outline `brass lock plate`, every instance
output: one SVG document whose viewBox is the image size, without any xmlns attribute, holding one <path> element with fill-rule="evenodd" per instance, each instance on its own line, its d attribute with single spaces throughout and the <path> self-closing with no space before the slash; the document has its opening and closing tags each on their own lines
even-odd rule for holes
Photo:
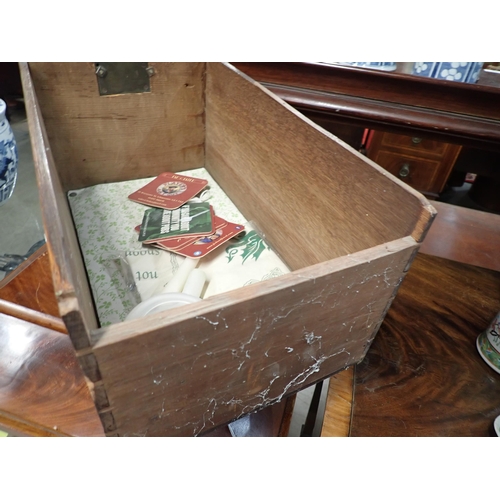
<svg viewBox="0 0 500 500">
<path fill-rule="evenodd" d="M 95 69 L 99 91 L 100 95 L 104 96 L 121 94 L 150 92 L 150 78 L 154 73 L 154 69 L 145 62 L 136 63 L 122 62 L 101 62 L 95 64 Z"/>
</svg>

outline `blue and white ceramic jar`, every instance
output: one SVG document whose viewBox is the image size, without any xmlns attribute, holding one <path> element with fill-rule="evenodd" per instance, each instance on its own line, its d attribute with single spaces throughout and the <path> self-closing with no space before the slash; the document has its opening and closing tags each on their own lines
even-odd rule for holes
<svg viewBox="0 0 500 500">
<path fill-rule="evenodd" d="M 15 139 L 11 128 L 6 116 L 7 107 L 4 101 L 0 99 L 0 206 L 6 202 L 11 196 L 14 189 L 17 178 L 18 168 L 18 154 Z"/>
</svg>

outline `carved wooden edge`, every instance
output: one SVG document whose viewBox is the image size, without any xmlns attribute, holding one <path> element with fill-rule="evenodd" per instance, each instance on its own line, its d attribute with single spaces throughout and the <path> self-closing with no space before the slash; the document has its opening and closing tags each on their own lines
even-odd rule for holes
<svg viewBox="0 0 500 500">
<path fill-rule="evenodd" d="M 493 120 L 500 120 L 500 89 L 476 84 L 467 84 L 393 72 L 388 72 L 323 63 L 289 62 L 282 63 L 270 62 L 233 62 L 232 64 L 257 81 L 330 92 L 352 96 L 364 97 L 368 100 L 391 102 L 416 107 L 421 107 Z"/>
<path fill-rule="evenodd" d="M 361 97 L 305 89 L 301 89 L 263 82 L 263 85 L 302 113 L 314 112 L 326 119 L 338 120 L 342 119 L 353 125 L 357 125 L 363 128 L 371 127 L 410 135 L 416 133 L 422 136 L 428 136 L 435 139 L 438 135 L 444 141 L 453 143 L 480 146 L 489 149 L 498 150 L 498 122 L 490 119 L 485 119 L 426 108 L 415 107 L 382 101 L 371 100 Z"/>
<path fill-rule="evenodd" d="M 64 322 L 59 318 L 37 311 L 25 307 L 2 299 L 0 299 L 0 312 L 28 322 L 36 324 L 40 326 L 66 334 L 68 333 Z"/>
<path fill-rule="evenodd" d="M 57 427 L 49 428 L 39 424 L 19 417 L 3 410 L 0 410 L 0 428 L 7 431 L 13 435 L 18 436 L 41 437 L 68 437 L 70 435 L 58 429 Z"/>
<path fill-rule="evenodd" d="M 372 70 L 313 63 L 232 63 L 239 69 L 264 85 L 300 111 L 306 110 L 313 111 L 363 127 L 372 126 L 380 129 L 402 133 L 403 128 L 409 135 L 417 131 L 421 134 L 440 135 L 444 141 L 496 150 L 500 149 L 500 92 L 498 88 L 452 82 L 401 74 L 395 74 Z"/>
</svg>

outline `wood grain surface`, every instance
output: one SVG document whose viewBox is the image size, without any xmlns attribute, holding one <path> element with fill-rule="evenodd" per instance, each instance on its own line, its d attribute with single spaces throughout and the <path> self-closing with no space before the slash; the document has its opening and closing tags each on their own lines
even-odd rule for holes
<svg viewBox="0 0 500 500">
<path fill-rule="evenodd" d="M 94 309 L 90 289 L 65 191 L 62 187 L 46 131 L 34 84 L 27 63 L 22 63 L 20 67 L 26 105 L 30 136 L 37 180 L 40 196 L 41 209 L 49 255 L 52 277 L 60 314 L 66 325 L 72 342 L 76 349 L 84 348 L 90 345 L 89 330 L 97 327 L 97 319 Z"/>
<path fill-rule="evenodd" d="M 298 269 L 411 235 L 419 242 L 434 216 L 434 210 L 423 196 L 391 176 L 383 169 L 312 122 L 302 118 L 299 113 L 247 78 L 222 65 L 209 64 L 207 72 L 206 123 L 206 155 L 207 167 L 218 183 L 249 221 L 255 221 L 271 245 L 292 269 Z M 393 211 L 389 207 L 401 207 Z"/>
<path fill-rule="evenodd" d="M 489 269 L 500 271 L 500 219 L 498 215 L 433 201 L 432 203 L 439 213 L 421 247 L 421 253 L 442 257 L 459 262 Z"/>
<path fill-rule="evenodd" d="M 58 317 L 49 315 L 5 300 L 0 299 L 0 313 L 30 322 L 43 327 L 63 333 L 67 333 L 67 331 L 63 321 Z"/>
<path fill-rule="evenodd" d="M 362 363 L 355 367 L 355 395 L 351 431 L 351 436 L 488 436 L 493 420 L 500 412 L 500 375 L 490 368 L 478 354 L 475 343 L 477 337 L 489 324 L 500 309 L 500 273 L 425 255 L 419 255 L 414 262 L 370 350 Z"/>
<path fill-rule="evenodd" d="M 47 248 L 45 245 L 2 281 L 3 286 L 0 290 L 3 295 L 33 305 L 33 309 L 0 298 L 0 313 L 2 313 L 3 329 L 1 334 L 5 339 L 9 330 L 8 343 L 16 345 L 17 337 L 11 336 L 20 334 L 19 325 L 27 325 L 14 319 L 18 318 L 30 323 L 35 323 L 32 327 L 41 335 L 47 336 L 47 332 L 36 325 L 66 333 L 65 325 L 60 318 L 35 310 L 39 305 L 42 310 L 46 302 L 41 300 L 42 296 L 49 304 L 53 303 L 57 307 L 51 279 Z M 4 398 L 1 403 L 0 418 L 0 428 L 12 436 L 66 436 L 71 435 L 56 426 L 51 428 L 41 424 L 39 420 L 52 425 L 52 420 L 45 418 L 48 412 L 52 412 L 53 396 L 47 398 L 47 408 L 42 410 L 38 404 L 36 408 L 23 406 L 22 410 L 23 418 L 19 414 L 19 407 L 11 403 L 23 398 L 26 388 L 26 384 L 18 384 L 13 390 L 3 392 Z M 249 416 L 239 430 L 241 435 L 250 436 L 288 436 L 295 397 L 293 396 L 281 402 Z M 8 366 L 8 373 L 0 363 L 0 378 L 13 380 L 25 377 L 25 366 L 17 363 L 12 368 L 9 346 L 3 345 L 2 353 L 6 353 L 4 361 Z M 51 363 L 55 353 L 52 349 L 47 357 L 47 349 L 34 349 L 30 356 L 30 366 L 42 365 L 46 362 Z M 81 415 L 66 414 L 64 418 L 65 422 L 64 427 L 67 431 L 82 425 Z M 85 390 L 80 390 L 76 400 L 72 400 L 72 407 L 80 406 L 89 407 L 89 397 Z M 206 437 L 231 437 L 228 426 L 222 426 L 203 435 Z M 74 374 L 71 368 L 68 374 L 58 372 L 60 386 L 64 386 L 64 381 L 67 377 L 71 380 Z M 68 349 L 68 345 L 60 342 L 53 347 L 62 350 L 63 355 Z M 35 345 L 37 341 L 28 341 L 23 349 L 28 350 Z M 88 425 L 96 425 L 96 416 L 93 411 Z M 39 298 L 32 303 L 28 298 L 34 295 Z M 97 431 L 102 435 L 102 431 L 97 427 Z M 10 408 L 11 412 L 7 412 L 5 408 Z"/>
<path fill-rule="evenodd" d="M 0 281 L 0 299 L 49 315 L 59 317 L 59 312 L 54 290 L 52 279 L 47 245 L 43 245 L 26 260 L 22 263 L 13 271 Z"/>
<path fill-rule="evenodd" d="M 68 336 L 0 313 L 0 407 L 3 413 L 0 417 L 0 421 L 10 425 L 17 419 L 24 424 L 15 426 L 26 434 L 46 435 L 47 429 L 52 429 L 55 434 L 64 434 L 82 436 L 102 436 L 103 432 L 100 420 Z"/>
<path fill-rule="evenodd" d="M 354 363 L 362 358 L 378 328 L 416 247 L 412 237 L 334 260 L 206 299 L 200 302 L 140 319 L 109 326 L 96 333 L 93 350 L 99 364 L 117 431 L 121 435 L 190 435 L 197 434 L 274 403 Z"/>
<path fill-rule="evenodd" d="M 355 367 L 350 367 L 345 370 L 338 373 L 329 379 L 329 386 L 327 396 L 327 403 L 328 407 L 325 411 L 321 434 L 322 437 L 347 437 L 350 432 L 351 419 L 354 385 L 353 387 L 354 377 L 354 371 Z"/>
<path fill-rule="evenodd" d="M 456 159 L 461 151 L 460 146 L 419 138 L 420 142 L 413 143 L 411 136 L 404 136 L 374 131 L 371 135 L 367 149 L 367 156 L 396 176 L 401 178 L 411 186 L 428 196 L 437 197 L 444 189 Z M 402 165 L 408 165 L 408 172 L 406 176 L 400 177 Z"/>
<path fill-rule="evenodd" d="M 55 162 L 65 191 L 102 183 L 141 178 L 157 175 L 165 171 L 185 170 L 204 166 L 204 63 L 149 63 L 156 73 L 150 80 L 151 92 L 104 96 L 99 95 L 94 63 L 47 63 L 37 62 L 29 65 Z"/>
<path fill-rule="evenodd" d="M 158 65 L 151 93 L 109 97 L 98 96 L 91 64 L 35 64 L 21 68 L 55 291 L 61 313 L 85 374 L 95 385 L 96 402 L 107 433 L 131 435 L 197 434 L 271 404 L 359 360 L 366 350 L 435 214 L 433 207 L 419 194 L 310 121 L 229 65 L 217 64 Z M 92 299 L 66 197 L 67 190 L 98 183 L 144 177 L 169 169 L 193 168 L 193 156 L 177 154 L 186 147 L 201 148 L 205 131 L 206 167 L 246 216 L 255 224 L 295 273 L 253 287 L 251 291 L 238 290 L 173 313 L 98 329 Z M 373 196 L 366 196 L 366 186 L 370 184 Z M 207 356 L 206 369 L 199 356 Z M 331 308 L 336 314 L 331 326 Z M 160 165 L 159 157 L 170 157 Z"/>
</svg>

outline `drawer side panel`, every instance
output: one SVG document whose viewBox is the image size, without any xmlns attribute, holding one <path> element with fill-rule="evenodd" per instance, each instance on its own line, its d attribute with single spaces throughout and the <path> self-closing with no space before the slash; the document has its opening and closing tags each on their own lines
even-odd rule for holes
<svg viewBox="0 0 500 500">
<path fill-rule="evenodd" d="M 352 253 L 410 235 L 419 241 L 432 219 L 433 209 L 423 197 L 329 133 L 320 128 L 256 83 L 226 66 L 210 63 L 207 67 L 206 153 L 207 169 L 238 207 L 248 220 L 256 221 L 268 240 L 290 268 L 297 269 Z"/>
<path fill-rule="evenodd" d="M 336 261 L 325 263 L 272 280 L 238 290 L 231 293 L 213 297 L 191 306 L 180 321 L 161 326 L 162 313 L 140 320 L 143 333 L 131 334 L 135 325 L 130 322 L 114 328 L 114 341 L 104 336 L 93 348 L 101 370 L 110 406 L 105 412 L 112 413 L 118 435 L 196 435 L 273 403 L 362 359 L 374 336 L 418 246 L 410 237 L 389 246 L 385 252 L 361 252 L 344 261 L 350 265 L 332 272 Z M 120 338 L 119 330 L 130 330 Z"/>
<path fill-rule="evenodd" d="M 27 64 L 20 65 L 36 173 L 40 197 L 41 207 L 49 255 L 55 294 L 58 301 L 60 315 L 63 319 L 76 349 L 84 348 L 90 346 L 89 331 L 97 327 L 97 322 L 88 281 L 67 200 L 60 183 L 50 145 L 47 136 L 30 73 Z"/>
</svg>

